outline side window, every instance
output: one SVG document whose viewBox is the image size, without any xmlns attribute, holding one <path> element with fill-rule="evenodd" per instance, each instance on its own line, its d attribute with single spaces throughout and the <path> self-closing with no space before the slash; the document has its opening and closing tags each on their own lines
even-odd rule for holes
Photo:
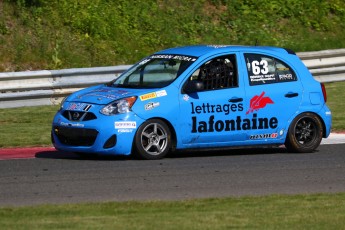
<svg viewBox="0 0 345 230">
<path fill-rule="evenodd" d="M 266 84 L 283 82 L 296 81 L 296 76 L 292 69 L 288 65 L 281 61 L 275 58 L 263 55 L 257 54 L 244 54 L 245 59 L 248 73 L 249 81 L 250 85 L 259 85 Z"/>
<path fill-rule="evenodd" d="M 225 88 L 238 87 L 238 77 L 237 70 L 236 59 L 235 55 L 226 55 L 228 56 L 223 56 L 212 59 L 206 62 L 200 66 L 200 68 L 195 71 L 190 78 L 190 80 L 197 80 L 203 82 L 204 86 L 204 90 L 212 90 Z"/>
</svg>

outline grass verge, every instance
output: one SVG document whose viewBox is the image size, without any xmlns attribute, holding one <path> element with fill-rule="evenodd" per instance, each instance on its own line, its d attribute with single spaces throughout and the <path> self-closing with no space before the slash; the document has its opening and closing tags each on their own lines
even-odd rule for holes
<svg viewBox="0 0 345 230">
<path fill-rule="evenodd" d="M 0 224 L 2 229 L 103 229 L 229 229 L 233 228 L 266 229 L 342 229 L 345 225 L 345 193 L 335 194 L 295 195 L 278 195 L 259 197 L 229 198 L 217 199 L 204 199 L 184 201 L 126 202 L 118 202 L 87 204 L 49 205 L 30 207 L 0 208 Z"/>
<path fill-rule="evenodd" d="M 0 109 L 0 147 L 13 147 L 36 146 L 46 146 L 51 144 L 50 135 L 51 125 L 54 115 L 58 109 L 58 106 L 40 106 L 36 107 L 27 107 L 8 109 Z"/>
<path fill-rule="evenodd" d="M 334 132 L 338 132 L 345 131 L 345 112 L 344 110 L 345 106 L 345 102 L 343 98 L 345 97 L 345 82 L 336 82 L 334 83 L 329 83 L 325 84 L 328 97 L 327 104 L 330 108 L 332 112 L 332 120 L 333 118 L 332 127 L 332 131 Z"/>
</svg>

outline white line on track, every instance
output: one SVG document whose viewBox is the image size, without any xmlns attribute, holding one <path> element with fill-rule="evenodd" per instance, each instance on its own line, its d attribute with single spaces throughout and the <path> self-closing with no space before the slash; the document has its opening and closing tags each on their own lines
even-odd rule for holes
<svg viewBox="0 0 345 230">
<path fill-rule="evenodd" d="M 329 137 L 328 138 L 324 138 L 321 143 L 322 144 L 341 144 L 345 143 L 345 133 L 331 133 Z"/>
</svg>

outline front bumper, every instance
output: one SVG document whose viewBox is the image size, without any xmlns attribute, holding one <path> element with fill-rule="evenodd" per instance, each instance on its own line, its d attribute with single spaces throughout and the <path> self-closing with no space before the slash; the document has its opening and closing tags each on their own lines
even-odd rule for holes
<svg viewBox="0 0 345 230">
<path fill-rule="evenodd" d="M 95 111 L 88 111 L 95 114 L 95 118 L 90 120 L 82 121 L 75 121 L 66 115 L 66 111 L 60 111 L 55 115 L 52 126 L 52 143 L 57 150 L 70 152 L 87 153 L 113 155 L 129 155 L 131 152 L 133 142 L 137 128 L 145 121 L 132 112 L 110 116 L 106 116 L 100 113 L 96 108 Z"/>
</svg>

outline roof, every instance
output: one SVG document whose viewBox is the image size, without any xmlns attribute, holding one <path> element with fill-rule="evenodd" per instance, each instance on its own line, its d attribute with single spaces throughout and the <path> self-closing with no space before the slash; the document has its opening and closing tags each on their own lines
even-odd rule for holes
<svg viewBox="0 0 345 230">
<path fill-rule="evenodd" d="M 295 54 L 293 51 L 286 49 L 278 47 L 262 46 L 247 46 L 225 45 L 194 45 L 192 46 L 187 46 L 172 48 L 160 51 L 155 54 L 171 54 L 186 55 L 198 57 L 202 56 L 206 54 L 212 54 L 212 53 L 216 54 L 218 53 L 242 51 L 242 52 L 259 51 L 269 51 L 269 52 L 273 51 L 288 54 L 286 53 Z"/>
</svg>

